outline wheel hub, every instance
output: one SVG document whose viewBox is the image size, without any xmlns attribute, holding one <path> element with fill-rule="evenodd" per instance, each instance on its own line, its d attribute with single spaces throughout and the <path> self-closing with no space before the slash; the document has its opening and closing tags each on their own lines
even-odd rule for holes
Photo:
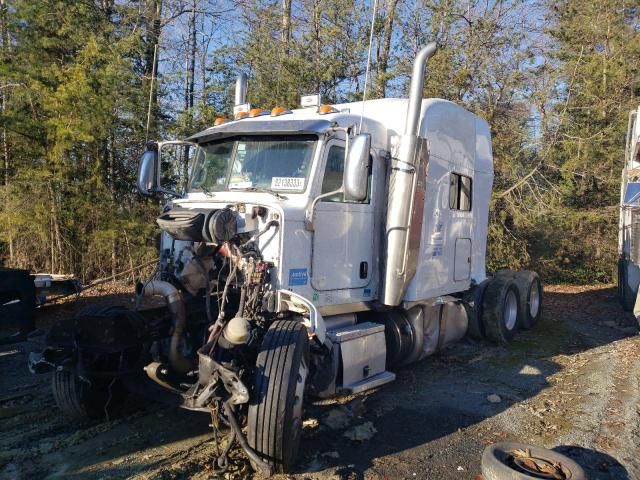
<svg viewBox="0 0 640 480">
<path fill-rule="evenodd" d="M 503 322 L 506 329 L 510 331 L 514 329 L 516 324 L 518 307 L 516 294 L 511 290 L 506 293 L 503 314 Z"/>
<path fill-rule="evenodd" d="M 536 317 L 539 311 L 540 305 L 540 295 L 539 290 L 537 285 L 534 285 L 534 288 L 532 288 L 529 301 L 529 311 L 532 318 Z"/>
</svg>

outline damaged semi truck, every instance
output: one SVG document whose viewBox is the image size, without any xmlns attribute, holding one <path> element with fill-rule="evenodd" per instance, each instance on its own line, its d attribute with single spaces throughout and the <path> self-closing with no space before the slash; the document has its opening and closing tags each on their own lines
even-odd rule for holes
<svg viewBox="0 0 640 480">
<path fill-rule="evenodd" d="M 420 360 L 468 334 L 507 343 L 519 328 L 531 328 L 541 315 L 542 285 L 535 272 L 501 271 L 489 277 L 485 269 L 488 213 L 493 177 L 492 145 L 488 123 L 445 99 L 422 99 L 425 65 L 437 47 L 432 43 L 420 51 L 413 68 L 409 99 L 384 99 L 329 106 L 320 104 L 318 96 L 304 97 L 303 109 L 251 109 L 246 103 L 246 77 L 240 77 L 236 86 L 236 118 L 223 120 L 183 141 L 152 144 L 140 161 L 138 187 L 142 195 L 170 197 L 158 221 L 162 231 L 159 271 L 156 278 L 138 286 L 138 298 L 157 297 L 163 305 L 133 310 L 96 307 L 56 324 L 49 332 L 46 350 L 30 355 L 32 372 L 53 371 L 53 395 L 62 412 L 74 417 L 103 415 L 124 390 L 156 389 L 180 407 L 210 413 L 213 429 L 226 428 L 247 454 L 255 468 L 268 472 L 291 470 L 299 447 L 304 399 L 362 392 L 395 380 L 393 369 Z M 225 468 L 225 453 L 214 461 L 216 468 Z"/>
<path fill-rule="evenodd" d="M 629 114 L 625 148 L 625 162 L 622 174 L 619 219 L 618 266 L 618 295 L 624 310 L 629 311 L 634 310 L 640 279 L 640 123 L 638 119 L 640 107 L 636 110 L 632 110 Z M 640 315 L 640 311 L 634 312 L 636 316 Z"/>
</svg>

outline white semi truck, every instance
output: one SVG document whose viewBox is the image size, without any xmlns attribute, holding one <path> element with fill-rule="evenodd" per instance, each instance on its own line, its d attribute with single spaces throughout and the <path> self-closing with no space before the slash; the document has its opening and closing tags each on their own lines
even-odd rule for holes
<svg viewBox="0 0 640 480">
<path fill-rule="evenodd" d="M 162 231 L 159 277 L 139 286 L 139 297 L 164 296 L 167 306 L 130 311 L 98 307 L 53 327 L 46 351 L 31 356 L 32 371 L 54 370 L 53 393 L 60 408 L 69 416 L 101 415 L 115 397 L 113 378 L 130 390 L 143 385 L 135 377 L 144 370 L 148 384 L 169 392 L 180 407 L 212 413 L 214 429 L 226 423 L 256 468 L 269 472 L 290 470 L 300 442 L 304 398 L 362 392 L 393 381 L 394 369 L 426 357 L 468 334 L 507 343 L 519 328 L 531 328 L 541 315 L 542 285 L 536 273 L 503 271 L 488 277 L 485 267 L 488 214 L 493 177 L 491 133 L 487 122 L 450 101 L 422 98 L 425 64 L 436 48 L 432 43 L 420 52 L 414 64 L 409 99 L 385 99 L 321 106 L 317 96 L 304 98 L 306 109 L 251 109 L 246 103 L 246 77 L 239 78 L 236 93 L 237 114 L 233 120 L 222 119 L 183 142 L 162 142 L 151 145 L 140 161 L 138 187 L 142 195 L 171 197 L 158 221 Z M 225 468 L 225 454 L 214 461 L 216 468 Z"/>
<path fill-rule="evenodd" d="M 632 110 L 629 115 L 625 149 L 625 162 L 622 174 L 620 205 L 618 253 L 618 295 L 625 311 L 633 311 L 640 282 L 640 123 L 638 119 L 640 107 L 636 110 Z M 640 311 L 635 314 L 640 316 Z"/>
</svg>

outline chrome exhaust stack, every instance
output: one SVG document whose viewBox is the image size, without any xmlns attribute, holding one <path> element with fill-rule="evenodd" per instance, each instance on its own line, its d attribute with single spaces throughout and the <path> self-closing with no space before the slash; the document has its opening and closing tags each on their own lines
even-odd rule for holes
<svg viewBox="0 0 640 480">
<path fill-rule="evenodd" d="M 234 106 L 244 105 L 246 103 L 247 91 L 247 76 L 245 73 L 241 73 L 237 78 L 236 82 L 235 91 L 235 101 Z"/>
<path fill-rule="evenodd" d="M 403 298 L 408 284 L 415 274 L 417 257 L 420 247 L 420 238 L 423 220 L 426 169 L 428 157 L 426 140 L 419 137 L 420 122 L 426 63 L 435 54 L 437 47 L 436 43 L 432 42 L 420 50 L 415 60 L 412 73 L 405 128 L 393 157 L 389 185 L 386 227 L 386 247 L 385 276 L 381 299 L 383 305 L 398 306 Z"/>
</svg>

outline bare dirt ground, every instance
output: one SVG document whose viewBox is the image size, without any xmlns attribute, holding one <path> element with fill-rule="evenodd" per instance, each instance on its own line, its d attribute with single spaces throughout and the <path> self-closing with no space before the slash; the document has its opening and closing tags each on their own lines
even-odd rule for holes
<svg viewBox="0 0 640 480">
<path fill-rule="evenodd" d="M 632 317 L 623 313 L 616 301 L 614 288 L 601 287 L 547 286 L 543 319 L 534 331 L 524 332 L 507 348 L 466 339 L 441 354 L 399 371 L 397 380 L 376 392 L 308 406 L 297 473 L 284 478 L 307 479 L 480 479 L 480 458 L 483 447 L 499 440 L 523 441 L 557 449 L 583 465 L 590 479 L 640 479 L 640 339 Z M 27 353 L 40 348 L 43 336 L 0 348 L 0 478 L 144 479 L 215 478 L 210 465 L 215 448 L 205 415 L 178 410 L 145 400 L 131 399 L 124 415 L 102 422 L 73 425 L 60 416 L 51 396 L 49 375 L 33 376 L 27 371 Z M 45 330 L 56 317 L 68 315 L 80 306 L 96 299 L 83 299 L 41 309 L 38 325 Z M 232 450 L 233 465 L 222 478 L 251 478 L 253 474 L 239 450 Z M 129 297 L 106 287 L 100 294 L 113 301 L 128 302 Z"/>
</svg>

